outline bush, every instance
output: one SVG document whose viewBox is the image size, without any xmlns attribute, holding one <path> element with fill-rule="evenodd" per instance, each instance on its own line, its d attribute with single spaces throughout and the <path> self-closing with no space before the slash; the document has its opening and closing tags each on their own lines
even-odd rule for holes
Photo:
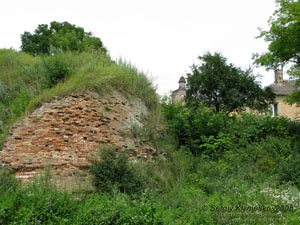
<svg viewBox="0 0 300 225">
<path fill-rule="evenodd" d="M 251 143 L 261 142 L 271 136 L 279 138 L 291 138 L 296 141 L 300 138 L 300 123 L 281 117 L 272 118 L 267 116 L 262 116 L 246 113 L 238 115 L 229 116 L 222 113 L 216 113 L 202 104 L 194 105 L 188 105 L 170 104 L 170 102 L 162 102 L 162 110 L 167 120 L 171 132 L 177 141 L 177 148 L 185 147 L 195 155 L 204 155 L 215 160 L 219 159 L 226 151 L 234 149 L 245 148 Z"/>
<path fill-rule="evenodd" d="M 244 147 L 249 143 L 258 142 L 264 140 L 268 137 L 271 136 L 280 138 L 299 137 L 300 129 L 300 124 L 283 117 L 274 117 L 274 118 L 266 116 L 260 116 L 246 113 L 239 116 L 228 118 L 228 121 L 226 129 L 226 133 L 231 133 L 235 138 L 233 141 L 240 146 Z"/>
<path fill-rule="evenodd" d="M 149 190 L 154 193 L 166 193 L 173 189 L 176 185 L 184 185 L 187 177 L 189 173 L 195 172 L 196 164 L 197 162 L 193 156 L 189 151 L 183 149 L 175 152 L 170 150 L 163 156 L 157 156 L 154 160 L 141 162 L 137 163 L 138 169 L 143 178 L 146 183 L 144 185 L 146 190 Z"/>
<path fill-rule="evenodd" d="M 18 183 L 16 179 L 13 175 L 10 170 L 6 169 L 0 167 L 0 193 L 9 190 L 15 190 L 17 187 Z"/>
<path fill-rule="evenodd" d="M 46 175 L 45 177 L 28 184 L 25 186 L 15 186 L 14 182 L 9 181 L 3 182 L 3 176 L 1 176 L 1 188 L 6 188 L 6 192 L 0 191 L 0 224 L 68 224 L 69 219 L 71 218 L 77 207 L 77 201 L 72 198 L 67 192 L 60 191 L 50 182 L 50 178 Z M 6 186 L 2 185 L 6 183 Z"/>
<path fill-rule="evenodd" d="M 19 206 L 15 216 L 14 215 L 14 220 L 18 224 L 67 224 L 67 223 L 76 207 L 76 201 L 71 198 L 66 192 L 61 192 L 55 189 L 55 187 L 47 186 L 46 187 L 40 184 L 35 183 L 22 191 L 20 194 L 19 201 L 20 206 Z"/>
<path fill-rule="evenodd" d="M 215 139 L 221 142 L 227 142 L 226 137 L 218 135 L 225 129 L 226 125 L 227 116 L 222 113 L 213 113 L 212 110 L 203 105 L 191 106 L 169 105 L 165 104 L 163 107 L 163 111 L 165 115 L 168 120 L 168 124 L 171 130 L 174 134 L 177 141 L 178 139 L 177 148 L 184 147 L 188 149 L 195 155 L 199 155 L 208 150 L 210 153 L 222 151 L 225 151 L 224 147 L 228 146 L 217 144 L 212 143 Z"/>
<path fill-rule="evenodd" d="M 277 172 L 279 176 L 280 182 L 288 182 L 297 185 L 299 188 L 300 186 L 300 153 L 295 151 L 287 157 L 282 160 L 279 164 L 277 168 Z"/>
<path fill-rule="evenodd" d="M 60 53 L 53 56 L 51 56 L 47 57 L 44 61 L 45 64 L 46 72 L 48 79 L 48 86 L 51 87 L 55 86 L 58 82 L 63 82 L 68 76 L 71 72 L 71 67 L 72 66 L 68 65 L 66 58 L 63 53 Z"/>
<path fill-rule="evenodd" d="M 287 138 L 281 138 L 269 136 L 266 139 L 259 142 L 249 144 L 245 147 L 227 152 L 224 157 L 231 167 L 233 172 L 242 179 L 254 182 L 261 182 L 267 178 L 273 177 L 274 180 L 281 182 L 291 182 L 295 184 L 299 184 L 299 166 L 298 166 L 300 155 L 294 141 Z"/>
<path fill-rule="evenodd" d="M 162 224 L 161 219 L 162 212 L 160 210 L 159 204 L 156 203 L 143 196 L 140 198 L 132 200 L 128 195 L 119 193 L 112 195 L 95 193 L 95 194 L 89 196 L 80 203 L 79 208 L 71 224 L 80 225 L 108 225 L 106 224 L 122 225 L 126 224 L 135 225 L 146 224 L 144 225 Z"/>
<path fill-rule="evenodd" d="M 134 194 L 140 192 L 143 188 L 142 182 L 140 177 L 135 169 L 129 164 L 128 160 L 125 155 L 120 153 L 118 154 L 114 148 L 104 148 L 99 151 L 99 159 L 93 159 L 90 168 L 90 172 L 94 175 L 93 182 L 94 186 L 96 187 L 97 191 L 102 192 L 112 193 L 116 190 L 122 193 Z"/>
</svg>

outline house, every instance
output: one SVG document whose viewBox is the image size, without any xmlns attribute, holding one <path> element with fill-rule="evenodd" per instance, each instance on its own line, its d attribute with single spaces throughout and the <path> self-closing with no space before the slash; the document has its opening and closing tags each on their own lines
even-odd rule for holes
<svg viewBox="0 0 300 225">
<path fill-rule="evenodd" d="M 294 120 L 299 119 L 300 119 L 300 108 L 296 104 L 292 104 L 292 105 L 285 102 L 285 97 L 289 94 L 293 92 L 295 90 L 300 90 L 299 88 L 295 87 L 295 81 L 293 80 L 284 80 L 283 77 L 283 70 L 281 69 L 277 69 L 274 73 L 275 76 L 274 83 L 270 85 L 271 89 L 274 93 L 276 97 L 274 103 L 269 106 L 271 116 L 282 116 L 287 117 Z M 172 102 L 183 103 L 184 105 L 186 92 L 187 91 L 186 86 L 186 81 L 185 79 L 182 75 L 179 80 L 179 88 L 172 92 Z"/>
<path fill-rule="evenodd" d="M 185 100 L 184 100 L 186 93 L 186 81 L 184 77 L 182 76 L 181 76 L 178 83 L 179 83 L 179 86 L 177 90 L 176 88 L 176 90 L 172 92 L 172 101 L 175 102 L 180 103 L 184 103 Z"/>
<path fill-rule="evenodd" d="M 295 86 L 295 81 L 293 80 L 284 80 L 283 77 L 283 71 L 282 69 L 279 69 L 275 70 L 275 78 L 274 83 L 270 85 L 271 88 L 275 95 L 276 95 L 274 103 L 270 105 L 270 108 L 271 116 L 283 116 L 287 117 L 291 119 L 299 119 L 300 117 L 300 107 L 299 107 L 295 104 L 290 105 L 284 101 L 285 97 L 292 92 L 297 89 Z"/>
</svg>

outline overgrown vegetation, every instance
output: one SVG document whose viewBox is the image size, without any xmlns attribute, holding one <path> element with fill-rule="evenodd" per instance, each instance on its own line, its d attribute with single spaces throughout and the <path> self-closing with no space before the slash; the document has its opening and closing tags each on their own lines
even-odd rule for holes
<svg viewBox="0 0 300 225">
<path fill-rule="evenodd" d="M 91 90 L 104 94 L 117 90 L 129 98 L 137 97 L 144 101 L 150 112 L 143 127 L 131 127 L 132 135 L 141 139 L 153 142 L 153 146 L 159 146 L 164 152 L 151 161 L 129 161 L 124 155 L 117 153 L 113 147 L 101 150 L 99 157 L 93 159 L 90 168 L 95 188 L 94 193 L 71 193 L 57 189 L 51 180 L 51 174 L 47 173 L 40 178 L 26 185 L 21 185 L 10 171 L 0 166 L 0 224 L 170 224 L 174 225 L 191 224 L 299 224 L 300 218 L 300 150 L 300 123 L 284 118 L 275 118 L 250 114 L 229 115 L 228 110 L 217 110 L 209 107 L 200 101 L 185 105 L 176 104 L 166 100 L 159 104 L 155 90 L 147 76 L 129 64 L 120 60 L 116 62 L 111 60 L 105 52 L 87 48 L 83 51 L 70 51 L 64 48 L 51 50 L 52 54 L 33 56 L 23 52 L 18 52 L 11 49 L 0 49 L 0 146 L 7 134 L 9 128 L 15 121 L 54 96 L 63 96 L 71 93 Z"/>
<path fill-rule="evenodd" d="M 111 92 L 115 90 L 121 92 L 129 98 L 133 96 L 137 97 L 144 101 L 151 111 L 157 111 L 158 105 L 158 97 L 152 85 L 152 81 L 144 74 L 131 65 L 121 60 L 114 62 L 105 54 L 100 51 L 74 52 L 55 50 L 53 55 L 47 56 L 32 56 L 28 54 L 9 49 L 0 49 L 0 56 L 0 148 L 4 138 L 10 125 L 27 112 L 33 110 L 43 102 L 49 100 L 54 96 L 64 96 L 75 91 L 80 92 L 87 89 L 95 91 L 102 94 Z"/>
<path fill-rule="evenodd" d="M 25 113 L 33 109 L 56 95 L 63 96 L 75 91 L 93 90 L 103 94 L 114 90 L 118 90 L 129 97 L 136 96 L 142 99 L 152 111 L 144 130 L 135 134 L 160 144 L 166 153 L 149 162 L 129 162 L 122 156 L 117 155 L 112 151 L 104 151 L 102 161 L 95 160 L 91 167 L 94 177 L 95 193 L 87 193 L 79 196 L 56 189 L 51 183 L 49 179 L 36 181 L 26 186 L 21 185 L 8 171 L 1 169 L 0 176 L 1 187 L 0 196 L 0 224 L 224 224 L 234 221 L 241 224 L 245 219 L 252 220 L 251 224 L 266 224 L 270 223 L 281 224 L 298 224 L 300 215 L 299 204 L 299 154 L 300 141 L 299 136 L 300 124 L 284 118 L 275 118 L 246 114 L 230 116 L 223 112 L 215 112 L 203 104 L 178 105 L 166 101 L 161 104 L 162 113 L 169 128 L 168 134 L 156 132 L 163 127 L 156 93 L 147 77 L 123 61 L 114 62 L 100 52 L 68 52 L 58 51 L 52 56 L 32 56 L 12 50 L 0 50 L 1 80 L 0 92 L 1 134 L 3 140 L 10 125 Z M 242 207 L 253 207 L 261 206 L 268 207 L 269 211 L 259 210 L 255 213 L 274 215 L 267 221 L 259 217 L 246 217 Z M 236 207 L 230 217 L 223 207 Z"/>
<path fill-rule="evenodd" d="M 229 116 L 223 112 L 215 113 L 214 114 L 212 109 L 207 107 L 203 104 L 187 106 L 176 104 L 171 104 L 163 103 L 163 111 L 166 116 L 170 128 L 177 141 L 177 148 L 184 147 L 190 151 L 195 155 L 204 155 L 217 160 L 218 156 L 223 156 L 223 153 L 230 150 L 248 146 L 254 143 L 263 141 L 270 137 L 282 138 L 290 140 L 295 144 L 299 138 L 300 124 L 283 117 L 275 117 L 261 116 L 247 113 Z"/>
<path fill-rule="evenodd" d="M 186 104 L 196 104 L 200 102 L 210 107 L 216 112 L 226 112 L 227 114 L 238 111 L 243 111 L 246 107 L 262 111 L 266 109 L 268 104 L 269 104 L 273 101 L 275 97 L 270 88 L 262 89 L 257 80 L 256 81 L 257 76 L 253 74 L 253 72 L 251 68 L 244 70 L 235 66 L 232 64 L 227 62 L 227 59 L 219 53 L 212 54 L 208 52 L 197 58 L 201 61 L 199 65 L 194 64 L 191 68 L 192 72 L 187 74 L 187 81 Z"/>
<path fill-rule="evenodd" d="M 138 175 L 137 170 L 133 166 L 129 164 L 125 154 L 117 153 L 117 150 L 112 147 L 108 148 L 104 148 L 99 151 L 98 158 L 92 159 L 92 163 L 90 167 L 90 172 L 94 175 L 93 183 L 97 190 L 97 191 L 111 193 L 115 191 L 123 193 L 132 194 L 137 194 L 142 191 L 143 188 L 141 179 Z"/>
<path fill-rule="evenodd" d="M 247 224 L 298 224 L 300 215 L 299 204 L 299 190 L 296 183 L 290 177 L 297 177 L 297 170 L 288 165 L 290 150 L 294 155 L 297 151 L 290 141 L 270 137 L 265 140 L 240 149 L 233 149 L 227 152 L 217 160 L 210 160 L 205 157 L 195 157 L 185 149 L 168 152 L 167 158 L 148 163 L 134 164 L 140 168 L 136 171 L 141 182 L 145 185 L 142 191 L 134 193 L 128 193 L 114 187 L 111 181 L 116 179 L 105 172 L 106 176 L 102 182 L 108 189 L 100 189 L 96 192 L 78 197 L 76 195 L 59 190 L 52 186 L 47 176 L 26 186 L 16 185 L 13 176 L 7 176 L 7 172 L 1 172 L 1 180 L 5 180 L 7 185 L 0 193 L 0 224 L 155 224 L 226 224 L 235 220 L 238 225 L 248 220 Z M 121 160 L 113 157 L 105 162 L 110 162 L 114 165 L 107 164 L 108 172 L 114 174 L 114 167 L 122 168 L 123 163 L 116 165 Z M 241 218 L 254 213 L 260 213 L 263 216 Z M 226 211 L 226 207 L 236 207 L 233 211 Z M 291 169 L 287 174 L 285 168 Z M 272 215 L 266 219 L 265 214 Z M 300 158 L 294 157 L 295 162 Z M 118 178 L 118 182 L 123 180 Z"/>
</svg>

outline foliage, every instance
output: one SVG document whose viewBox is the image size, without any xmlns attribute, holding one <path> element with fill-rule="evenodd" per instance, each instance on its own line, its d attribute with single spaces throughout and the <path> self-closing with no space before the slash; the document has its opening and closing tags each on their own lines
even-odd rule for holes
<svg viewBox="0 0 300 225">
<path fill-rule="evenodd" d="M 288 64 L 288 62 L 295 63 L 299 66 L 300 62 L 300 54 L 299 56 L 300 48 L 299 41 L 300 31 L 299 26 L 300 18 L 299 14 L 300 10 L 299 2 L 296 0 L 276 0 L 277 8 L 274 13 L 269 20 L 269 30 L 265 31 L 265 30 L 260 29 L 260 34 L 259 38 L 264 38 L 265 41 L 270 43 L 268 48 L 268 52 L 261 55 L 257 55 L 256 62 L 261 65 L 266 66 L 270 68 L 275 69 L 280 65 Z"/>
<path fill-rule="evenodd" d="M 24 53 L 20 53 L 10 49 L 1 49 L 0 52 L 0 117 L 0 150 L 2 145 L 2 142 L 7 132 L 8 126 L 13 123 L 15 119 L 21 116 L 24 112 L 26 107 L 33 96 L 39 93 L 41 89 L 45 88 L 45 77 L 41 76 L 41 67 L 37 66 L 42 62 L 37 58 L 35 59 L 29 55 Z"/>
<path fill-rule="evenodd" d="M 250 144 L 242 148 L 232 151 L 226 152 L 225 156 L 233 167 L 233 169 L 236 173 L 240 175 L 242 174 L 246 175 L 245 179 L 258 179 L 267 175 L 273 175 L 278 173 L 281 169 L 280 164 L 287 159 L 293 154 L 294 150 L 293 144 L 292 140 L 269 136 L 266 139 Z"/>
<path fill-rule="evenodd" d="M 266 109 L 267 105 L 272 101 L 274 97 L 270 90 L 263 90 L 255 80 L 256 78 L 250 69 L 245 71 L 232 65 L 227 63 L 227 59 L 218 53 L 213 54 L 207 53 L 199 57 L 201 64 L 192 66 L 192 73 L 188 74 L 187 83 L 187 104 L 203 101 L 208 106 L 213 108 L 216 113 L 222 111 L 228 113 L 241 110 L 245 107 L 262 110 Z"/>
<path fill-rule="evenodd" d="M 264 140 L 269 136 L 280 138 L 290 138 L 295 141 L 299 138 L 300 128 L 300 124 L 283 117 L 276 117 L 274 118 L 262 115 L 260 116 L 247 113 L 229 116 L 223 113 L 214 113 L 212 109 L 208 108 L 202 104 L 196 105 L 186 105 L 162 103 L 162 109 L 164 114 L 167 119 L 169 127 L 177 143 L 177 148 L 184 147 L 195 155 L 204 155 L 216 160 L 221 157 L 223 153 L 234 148 L 240 149 L 239 148 L 247 146 L 248 144 L 258 142 Z"/>
<path fill-rule="evenodd" d="M 185 179 L 188 174 L 195 171 L 194 156 L 187 151 L 181 150 L 174 152 L 173 149 L 168 151 L 165 147 L 164 150 L 168 152 L 163 157 L 159 156 L 154 160 L 146 162 L 138 162 L 137 167 L 144 181 L 145 190 L 150 191 L 154 193 L 167 193 L 179 184 L 185 182 Z"/>
<path fill-rule="evenodd" d="M 12 172 L 10 170 L 0 167 L 0 192 L 4 192 L 10 190 L 14 191 L 17 187 L 17 181 L 12 174 Z"/>
<path fill-rule="evenodd" d="M 226 133 L 229 133 L 233 135 L 232 143 L 238 148 L 241 147 L 245 147 L 247 144 L 257 142 L 264 140 L 269 136 L 280 138 L 290 138 L 296 141 L 299 137 L 300 125 L 298 122 L 289 120 L 288 118 L 282 117 L 277 117 L 259 116 L 251 114 L 244 114 L 240 116 L 230 117 L 227 124 Z"/>
<path fill-rule="evenodd" d="M 79 209 L 77 214 L 74 218 L 73 224 L 83 225 L 118 224 L 155 224 L 155 211 L 151 203 L 146 200 L 136 201 L 132 201 L 126 195 L 118 194 L 114 196 L 94 194 L 83 201 Z"/>
<path fill-rule="evenodd" d="M 67 52 L 51 49 L 56 54 L 49 56 L 38 56 L 34 57 L 24 52 L 19 52 L 9 49 L 0 49 L 0 149 L 10 126 L 27 112 L 33 110 L 44 102 L 49 100 L 54 96 L 64 96 L 76 91 L 81 92 L 87 89 L 97 92 L 100 94 L 109 93 L 115 90 L 120 92 L 129 98 L 136 97 L 140 99 L 145 103 L 149 110 L 149 116 L 152 112 L 155 114 L 159 112 L 158 97 L 150 79 L 144 73 L 139 71 L 133 66 L 121 60 L 114 62 L 106 55 L 102 51 L 84 52 Z M 158 117 L 150 125 L 159 124 Z M 157 131 L 152 131 L 152 135 L 157 134 Z"/>
<path fill-rule="evenodd" d="M 26 185 L 20 185 L 10 172 L 0 168 L 0 224 L 179 224 L 223 224 L 232 223 L 225 212 L 219 210 L 228 207 L 261 205 L 280 209 L 273 212 L 285 221 L 268 221 L 277 224 L 298 224 L 300 216 L 299 203 L 300 123 L 283 118 L 274 118 L 249 114 L 228 114 L 229 108 L 220 107 L 219 112 L 201 102 L 190 102 L 186 105 L 173 104 L 164 100 L 161 109 L 158 103 L 157 96 L 151 82 L 146 75 L 131 65 L 121 60 L 114 62 L 102 51 L 66 51 L 49 47 L 54 54 L 41 56 L 34 52 L 35 57 L 26 53 L 5 49 L 0 49 L 0 145 L 11 124 L 24 114 L 55 96 L 63 96 L 78 91 L 92 90 L 101 94 L 117 90 L 129 98 L 138 96 L 150 110 L 150 116 L 143 130 L 136 130 L 136 135 L 154 142 L 162 142 L 164 153 L 156 156 L 155 160 L 130 163 L 124 155 L 116 153 L 114 148 L 104 149 L 100 157 L 92 160 L 91 171 L 94 175 L 94 182 L 98 191 L 94 193 L 86 193 L 79 197 L 56 188 L 52 183 L 49 174 Z M 217 54 L 210 56 L 213 62 L 218 62 L 225 71 L 232 71 L 247 76 L 252 74 L 227 64 L 225 58 Z M 75 33 L 59 31 L 55 37 L 56 43 L 67 45 Z M 167 135 L 161 135 L 162 118 L 160 108 L 168 124 L 172 138 Z M 246 212 L 236 211 L 230 212 L 230 216 L 241 215 Z M 42 45 L 44 50 L 49 49 L 46 38 Z M 204 68 L 208 64 L 203 64 L 194 68 Z M 48 27 L 41 27 L 40 31 L 47 31 Z M 287 206 L 289 210 L 280 210 L 282 206 Z M 89 38 L 84 41 L 98 41 Z M 254 213 L 265 213 L 263 210 Z M 232 95 L 238 91 L 233 89 Z"/>
<path fill-rule="evenodd" d="M 300 157 L 298 149 L 291 149 L 294 151 L 292 151 L 282 160 L 278 163 L 278 167 L 276 172 L 278 173 L 279 178 L 281 182 L 286 182 L 291 183 L 299 187 L 300 187 Z M 299 146 L 300 145 L 296 146 L 299 147 Z"/>
<path fill-rule="evenodd" d="M 48 79 L 48 81 L 47 86 L 51 88 L 51 87 L 55 86 L 58 82 L 62 82 L 67 79 L 71 72 L 71 65 L 68 65 L 68 63 L 66 59 L 65 60 L 65 55 L 62 53 L 58 53 L 53 56 L 45 58 L 43 59 L 42 57 L 45 67 L 46 71 L 46 76 Z"/>
<path fill-rule="evenodd" d="M 269 223 L 282 224 L 283 219 L 286 224 L 297 224 L 300 211 L 298 206 L 299 200 L 299 189 L 291 184 L 280 184 L 281 178 L 276 175 L 276 171 L 280 171 L 281 167 L 278 163 L 284 158 L 288 158 L 292 149 L 299 149 L 293 145 L 292 141 L 285 141 L 284 139 L 270 138 L 260 143 L 253 144 L 241 149 L 234 149 L 226 152 L 223 158 L 214 161 L 200 157 L 195 157 L 183 151 L 169 152 L 168 157 L 165 161 L 169 166 L 163 165 L 164 161 L 160 161 L 155 167 L 149 166 L 158 172 L 163 171 L 168 177 L 172 176 L 176 177 L 175 182 L 162 192 L 152 188 L 133 196 L 124 193 L 116 192 L 111 194 L 103 193 L 96 193 L 88 194 L 80 198 L 56 189 L 51 182 L 51 177 L 46 176 L 42 179 L 38 179 L 26 186 L 17 185 L 16 187 L 0 192 L 0 224 L 116 224 L 179 224 L 222 224 L 232 222 L 225 211 L 221 211 L 227 207 L 251 207 L 258 206 L 273 207 L 274 211 L 267 211 L 271 215 L 281 215 L 281 221 L 277 222 L 275 216 L 271 218 Z M 237 210 L 230 211 L 230 216 L 238 215 L 245 212 Z M 256 210 L 257 213 L 266 213 L 262 210 Z M 149 173 L 148 183 L 152 181 Z M 299 158 L 299 154 L 294 157 Z"/>
<path fill-rule="evenodd" d="M 110 64 L 107 68 L 106 67 L 102 73 L 110 74 L 101 82 L 105 82 L 109 85 L 113 86 L 114 89 L 119 91 L 128 96 L 135 96 L 141 99 L 151 111 L 155 111 L 155 110 L 159 109 L 158 95 L 156 93 L 156 89 L 154 88 L 153 81 L 151 77 L 150 78 L 144 73 L 140 71 L 135 67 L 129 63 L 121 59 L 116 62 L 118 63 Z M 100 67 L 98 70 L 102 68 Z"/>
<path fill-rule="evenodd" d="M 21 48 L 23 52 L 29 53 L 33 55 L 46 54 L 51 54 L 51 48 L 57 48 L 61 49 L 65 51 L 86 51 L 91 49 L 96 50 L 100 50 L 106 53 L 106 50 L 100 39 L 101 38 L 93 37 L 91 32 L 87 32 L 82 28 L 71 24 L 67 22 L 60 23 L 55 21 L 52 21 L 49 26 L 46 24 L 42 24 L 38 25 L 38 26 L 33 34 L 29 32 L 24 32 L 21 36 L 22 44 Z"/>
<path fill-rule="evenodd" d="M 163 104 L 163 111 L 167 117 L 169 126 L 175 136 L 177 143 L 177 147 L 184 147 L 190 151 L 195 155 L 205 153 L 211 156 L 216 150 L 218 154 L 226 150 L 226 148 L 231 146 L 223 145 L 225 141 L 227 144 L 227 135 L 222 134 L 222 132 L 226 126 L 225 124 L 227 116 L 222 113 L 213 113 L 211 109 L 206 107 L 202 104 L 193 106 L 184 106 L 177 104 Z"/>
<path fill-rule="evenodd" d="M 254 54 L 255 64 L 264 66 L 268 69 L 277 69 L 286 65 L 288 65 L 290 69 L 288 70 L 289 76 L 295 78 L 300 79 L 300 33 L 300 5 L 298 0 L 276 0 L 277 8 L 269 20 L 269 29 L 267 30 L 260 29 L 260 34 L 257 38 L 264 38 L 265 41 L 269 43 L 268 50 L 267 52 L 260 54 Z M 299 103 L 299 93 L 298 89 L 289 99 L 289 103 Z M 295 85 L 299 86 L 299 82 Z"/>
<path fill-rule="evenodd" d="M 76 206 L 75 201 L 65 192 L 58 191 L 48 180 L 47 182 L 48 177 L 38 180 L 24 187 L 20 185 L 14 186 L 12 188 L 6 189 L 0 191 L 0 223 L 3 224 L 67 224 L 72 213 Z M 16 183 L 16 180 L 12 177 L 8 177 L 5 179 L 11 179 L 11 182 Z"/>
<path fill-rule="evenodd" d="M 129 164 L 128 160 L 124 154 L 118 154 L 116 149 L 112 148 L 105 148 L 100 150 L 99 157 L 101 159 L 93 159 L 90 168 L 90 172 L 94 175 L 93 182 L 94 186 L 96 187 L 97 191 L 102 192 L 112 193 L 115 191 L 119 191 L 122 193 L 135 194 L 139 192 L 143 189 L 141 179 L 138 174 L 136 170 Z"/>
</svg>

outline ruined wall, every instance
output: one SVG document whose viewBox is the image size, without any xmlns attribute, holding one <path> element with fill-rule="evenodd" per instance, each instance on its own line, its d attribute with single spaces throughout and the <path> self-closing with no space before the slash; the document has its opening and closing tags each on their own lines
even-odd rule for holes
<svg viewBox="0 0 300 225">
<path fill-rule="evenodd" d="M 86 169 L 89 164 L 89 158 L 93 156 L 100 145 L 112 144 L 120 151 L 125 151 L 129 157 L 142 158 L 149 158 L 156 154 L 156 150 L 150 146 L 134 138 L 130 131 L 132 125 L 137 126 L 143 126 L 142 118 L 147 114 L 147 110 L 144 104 L 138 99 L 129 100 L 122 95 L 116 92 L 104 96 L 100 96 L 93 92 L 87 92 L 84 94 L 75 94 L 65 97 L 56 97 L 44 104 L 29 115 L 17 123 L 11 128 L 9 137 L 5 140 L 3 151 L 0 151 L 0 162 L 3 166 L 11 168 L 15 171 L 17 177 L 25 181 L 27 181 L 40 174 L 45 165 L 49 165 L 51 169 L 51 173 L 57 184 L 73 188 L 76 182 L 81 185 L 89 178 Z"/>
</svg>

